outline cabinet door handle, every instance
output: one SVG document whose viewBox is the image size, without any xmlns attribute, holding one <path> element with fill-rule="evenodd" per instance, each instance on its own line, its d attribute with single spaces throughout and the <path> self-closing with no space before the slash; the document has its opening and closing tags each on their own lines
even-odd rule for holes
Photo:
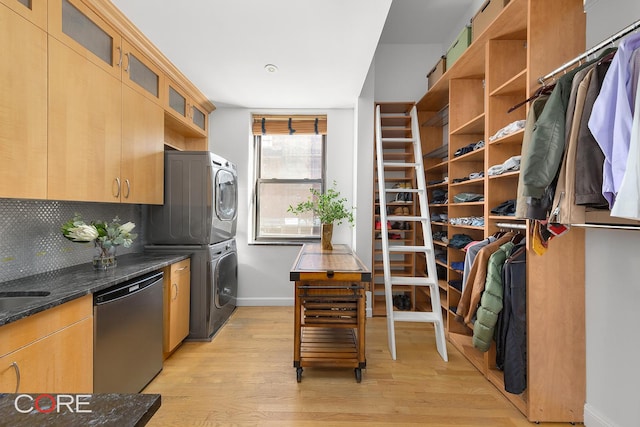
<svg viewBox="0 0 640 427">
<path fill-rule="evenodd" d="M 122 63 L 122 50 L 121 46 L 117 46 L 118 54 L 118 61 L 117 66 L 120 67 L 121 67 Z"/>
<path fill-rule="evenodd" d="M 127 190 L 125 195 L 124 193 L 124 197 L 126 198 L 129 198 L 131 187 L 129 179 L 125 179 L 126 186 Z"/>
<path fill-rule="evenodd" d="M 184 266 L 180 268 L 175 270 L 177 272 L 185 270 L 189 267 L 188 266 Z"/>
<path fill-rule="evenodd" d="M 130 53 L 128 52 L 123 55 L 127 58 L 126 65 L 124 71 L 124 72 L 128 73 L 129 72 L 130 58 Z"/>
<path fill-rule="evenodd" d="M 179 290 L 177 284 L 178 283 L 173 283 L 172 286 L 174 287 L 175 291 L 175 296 L 171 299 L 175 300 L 177 299 Z"/>
<path fill-rule="evenodd" d="M 20 370 L 18 365 L 17 362 L 13 361 L 11 365 L 14 369 L 16 374 L 16 388 L 15 393 L 17 394 L 19 391 L 21 379 L 20 374 Z"/>
<path fill-rule="evenodd" d="M 117 177 L 116 176 L 115 180 L 117 191 L 116 189 L 116 194 L 114 194 L 115 199 L 120 197 L 121 185 L 120 179 Z"/>
</svg>

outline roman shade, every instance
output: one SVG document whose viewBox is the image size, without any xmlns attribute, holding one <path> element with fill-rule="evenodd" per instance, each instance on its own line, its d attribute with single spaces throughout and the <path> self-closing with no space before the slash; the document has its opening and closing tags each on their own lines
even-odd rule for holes
<svg viewBox="0 0 640 427">
<path fill-rule="evenodd" d="M 252 131 L 254 135 L 271 134 L 293 134 L 297 135 L 306 134 L 314 134 L 327 135 L 327 120 L 326 115 L 272 115 L 254 114 L 252 117 Z"/>
</svg>

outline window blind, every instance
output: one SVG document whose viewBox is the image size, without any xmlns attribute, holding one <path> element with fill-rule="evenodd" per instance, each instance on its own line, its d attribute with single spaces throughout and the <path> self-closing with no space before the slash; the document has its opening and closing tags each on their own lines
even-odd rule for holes
<svg viewBox="0 0 640 427">
<path fill-rule="evenodd" d="M 297 135 L 306 134 L 312 134 L 327 135 L 327 120 L 326 115 L 262 115 L 254 114 L 252 117 L 252 130 L 254 135 L 269 134 L 293 134 Z"/>
</svg>

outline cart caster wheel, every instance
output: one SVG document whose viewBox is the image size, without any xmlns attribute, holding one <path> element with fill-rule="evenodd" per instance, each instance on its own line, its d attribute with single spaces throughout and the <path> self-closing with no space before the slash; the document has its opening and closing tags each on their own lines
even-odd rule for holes
<svg viewBox="0 0 640 427">
<path fill-rule="evenodd" d="M 362 373 L 361 368 L 354 368 L 355 376 L 357 383 L 360 383 L 362 378 Z"/>
<path fill-rule="evenodd" d="M 298 367 L 296 370 L 297 382 L 300 383 L 302 379 L 302 376 L 303 368 Z"/>
</svg>

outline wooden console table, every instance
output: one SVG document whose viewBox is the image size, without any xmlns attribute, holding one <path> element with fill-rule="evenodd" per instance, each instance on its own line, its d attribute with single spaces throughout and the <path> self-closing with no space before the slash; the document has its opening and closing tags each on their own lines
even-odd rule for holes
<svg viewBox="0 0 640 427">
<path fill-rule="evenodd" d="M 368 284 L 371 280 L 371 273 L 347 245 L 334 245 L 333 250 L 323 250 L 320 244 L 304 244 L 290 272 L 290 280 L 295 282 L 294 339 L 294 365 L 297 375 L 297 381 L 301 382 L 303 367 L 353 367 L 357 382 L 361 381 L 361 369 L 366 368 L 365 347 L 365 328 L 366 324 L 365 293 Z"/>
</svg>

